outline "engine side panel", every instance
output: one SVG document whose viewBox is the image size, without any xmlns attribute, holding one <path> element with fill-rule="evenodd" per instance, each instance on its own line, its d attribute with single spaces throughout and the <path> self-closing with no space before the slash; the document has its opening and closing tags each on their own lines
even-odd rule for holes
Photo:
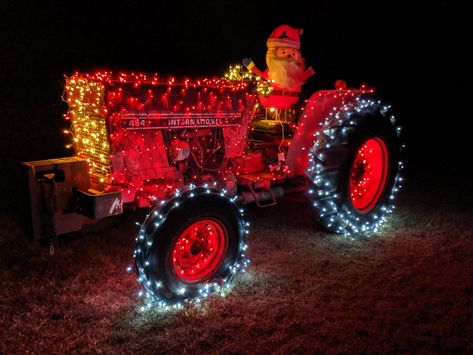
<svg viewBox="0 0 473 355">
<path fill-rule="evenodd" d="M 136 200 L 136 193 L 158 196 L 197 179 L 207 179 L 223 170 L 226 159 L 241 156 L 245 150 L 249 126 L 256 102 L 256 95 L 249 92 L 245 82 L 230 82 L 217 79 L 174 81 L 164 81 L 160 78 L 121 74 L 117 77 L 108 72 L 89 75 L 78 73 L 67 79 L 67 97 L 70 109 L 68 114 L 72 124 L 71 133 L 74 139 L 75 154 L 89 161 L 91 177 L 94 181 L 93 188 L 99 191 L 122 190 L 124 202 Z"/>
</svg>

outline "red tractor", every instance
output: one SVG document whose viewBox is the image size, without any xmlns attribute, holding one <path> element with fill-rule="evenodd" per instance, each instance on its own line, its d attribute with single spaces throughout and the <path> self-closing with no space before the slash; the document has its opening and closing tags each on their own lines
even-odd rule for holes
<svg viewBox="0 0 473 355">
<path fill-rule="evenodd" d="M 198 300 L 213 291 L 224 292 L 235 275 L 246 267 L 248 224 L 243 217 L 242 205 L 253 203 L 262 208 L 273 206 L 283 194 L 305 192 L 314 210 L 314 216 L 327 231 L 348 235 L 375 233 L 393 208 L 393 199 L 400 186 L 401 155 L 400 133 L 388 106 L 372 98 L 373 91 L 366 88 L 325 90 L 316 92 L 301 104 L 282 109 L 261 107 L 256 90 L 249 81 L 218 79 L 175 80 L 154 75 L 100 72 L 93 74 L 76 73 L 66 80 L 66 98 L 69 108 L 66 118 L 71 121 L 71 129 L 65 132 L 72 136 L 73 157 L 25 163 L 29 170 L 34 232 L 38 236 L 60 234 L 80 229 L 83 216 L 97 218 L 123 213 L 123 205 L 149 208 L 149 214 L 140 228 L 134 253 L 136 271 L 147 296 L 165 307 L 178 306 L 185 300 Z"/>
</svg>

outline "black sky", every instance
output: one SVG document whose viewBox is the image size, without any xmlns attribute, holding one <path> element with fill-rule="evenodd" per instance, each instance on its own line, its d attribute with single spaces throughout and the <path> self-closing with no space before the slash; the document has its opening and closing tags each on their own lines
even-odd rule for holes
<svg viewBox="0 0 473 355">
<path fill-rule="evenodd" d="M 263 70 L 266 38 L 277 25 L 285 23 L 306 30 L 301 38 L 303 57 L 318 71 L 305 88 L 306 96 L 318 89 L 331 88 L 335 79 L 343 79 L 354 87 L 365 81 L 378 89 L 381 96 L 393 104 L 404 126 L 410 148 L 411 167 L 420 169 L 436 164 L 459 173 L 471 154 L 470 132 L 465 129 L 473 119 L 470 108 L 473 95 L 471 84 L 473 17 L 473 1 L 455 3 L 447 1 L 433 1 L 424 5 L 395 2 L 353 2 L 349 5 L 334 1 L 232 1 L 226 0 L 165 2 L 161 1 L 7 1 L 0 2 L 0 94 L 0 118 L 4 132 L 0 140 L 0 156 L 7 171 L 2 178 L 6 183 L 15 182 L 18 162 L 66 155 L 61 130 L 65 125 L 61 118 L 65 108 L 60 98 L 63 88 L 63 75 L 73 71 L 103 68 L 118 70 L 139 70 L 184 76 L 221 75 L 231 65 L 250 55 Z"/>
</svg>

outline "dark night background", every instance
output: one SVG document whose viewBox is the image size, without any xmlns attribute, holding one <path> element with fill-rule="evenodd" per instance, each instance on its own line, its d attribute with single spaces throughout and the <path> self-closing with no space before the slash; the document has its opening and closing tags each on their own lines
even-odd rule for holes
<svg viewBox="0 0 473 355">
<path fill-rule="evenodd" d="M 430 1 L 423 5 L 404 2 L 352 1 L 349 5 L 334 1 L 147 1 L 48 1 L 2 0 L 0 4 L 0 281 L 0 353 L 76 353 L 219 352 L 292 353 L 336 352 L 471 353 L 473 348 L 473 249 L 471 129 L 472 114 L 473 2 Z M 136 311 L 138 286 L 134 276 L 123 273 L 130 260 L 136 232 L 134 221 L 144 218 L 145 211 L 105 219 L 59 239 L 54 257 L 49 255 L 47 245 L 33 242 L 23 231 L 25 214 L 29 212 L 26 177 L 19 162 L 67 156 L 63 131 L 68 126 L 61 116 L 68 109 L 61 100 L 65 76 L 75 71 L 102 69 L 155 72 L 183 76 L 218 76 L 245 57 L 252 57 L 260 69 L 265 69 L 266 38 L 280 23 L 303 28 L 302 55 L 317 72 L 303 88 L 306 97 L 316 90 L 332 88 L 336 79 L 343 79 L 353 88 L 364 82 L 378 89 L 379 96 L 392 105 L 404 130 L 408 146 L 406 190 L 401 192 L 396 213 L 384 231 L 372 238 L 348 239 L 319 230 L 307 201 L 299 196 L 287 196 L 272 209 L 247 208 L 252 227 L 250 247 L 251 267 L 228 297 L 214 299 L 202 309 L 168 315 L 143 315 Z"/>
<path fill-rule="evenodd" d="M 78 70 L 90 70 L 101 68 L 169 73 L 179 76 L 219 76 L 232 64 L 239 63 L 243 57 L 251 56 L 260 68 L 265 69 L 265 41 L 275 27 L 283 23 L 306 29 L 301 39 L 303 57 L 318 71 L 304 87 L 306 95 L 318 89 L 331 88 L 336 79 L 343 79 L 355 87 L 364 82 L 377 88 L 381 97 L 393 104 L 404 127 L 409 149 L 410 171 L 429 170 L 461 174 L 469 168 L 470 134 L 466 127 L 472 119 L 470 107 L 472 92 L 469 72 L 472 60 L 473 2 L 457 3 L 446 1 L 432 1 L 425 5 L 372 2 L 353 2 L 347 5 L 331 1 L 268 2 L 215 0 L 202 2 L 68 1 L 3 1 L 0 5 L 1 22 L 0 29 L 1 46 L 0 51 L 1 95 L 0 118 L 2 125 L 0 152 L 3 170 L 1 179 L 9 192 L 2 192 L 2 208 L 10 209 L 16 193 L 19 162 L 68 155 L 64 148 L 66 139 L 61 132 L 67 125 L 60 116 L 67 109 L 61 101 L 64 76 Z"/>
</svg>

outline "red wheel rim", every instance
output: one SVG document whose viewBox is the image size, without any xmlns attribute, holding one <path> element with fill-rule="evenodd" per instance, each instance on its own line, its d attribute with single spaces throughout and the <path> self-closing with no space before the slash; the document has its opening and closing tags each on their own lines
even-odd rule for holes
<svg viewBox="0 0 473 355">
<path fill-rule="evenodd" d="M 210 219 L 203 219 L 193 223 L 180 234 L 172 249 L 171 256 L 171 264 L 174 272 L 183 283 L 196 283 L 208 279 L 215 274 L 223 262 L 226 254 L 228 241 L 224 226 L 216 220 Z"/>
<path fill-rule="evenodd" d="M 363 213 L 371 211 L 379 200 L 384 190 L 387 181 L 388 169 L 388 150 L 383 139 L 375 137 L 366 140 L 358 150 L 350 171 L 350 196 L 352 204 L 357 210 Z"/>
</svg>

